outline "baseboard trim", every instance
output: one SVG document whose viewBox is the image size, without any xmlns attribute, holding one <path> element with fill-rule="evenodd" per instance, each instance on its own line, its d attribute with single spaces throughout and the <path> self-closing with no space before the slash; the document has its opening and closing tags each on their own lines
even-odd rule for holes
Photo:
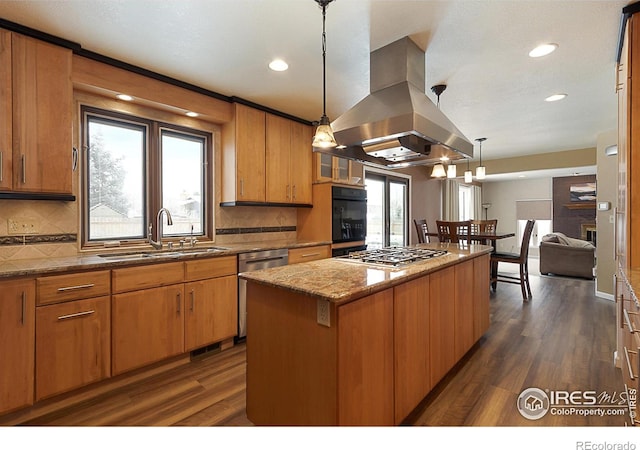
<svg viewBox="0 0 640 450">
<path fill-rule="evenodd" d="M 615 299 L 614 295 L 596 290 L 595 293 L 596 297 L 602 298 L 605 299 L 612 301 L 615 301 Z"/>
</svg>

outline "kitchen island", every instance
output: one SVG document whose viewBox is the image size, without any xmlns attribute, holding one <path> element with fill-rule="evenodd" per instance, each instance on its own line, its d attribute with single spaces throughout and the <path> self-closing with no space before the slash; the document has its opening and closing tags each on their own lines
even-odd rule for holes
<svg viewBox="0 0 640 450">
<path fill-rule="evenodd" d="M 420 244 L 420 248 L 448 250 L 445 255 L 397 267 L 388 267 L 336 258 L 240 274 L 247 283 L 247 417 L 257 425 L 400 425 L 407 416 L 489 328 L 489 255 L 492 247 L 482 245 L 460 246 L 456 244 Z"/>
</svg>

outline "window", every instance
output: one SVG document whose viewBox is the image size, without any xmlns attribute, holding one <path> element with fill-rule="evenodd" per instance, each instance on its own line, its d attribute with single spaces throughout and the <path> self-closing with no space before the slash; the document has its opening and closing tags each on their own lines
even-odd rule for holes
<svg viewBox="0 0 640 450">
<path fill-rule="evenodd" d="M 463 221 L 468 220 L 474 219 L 473 208 L 473 191 L 471 186 L 463 185 L 459 185 L 459 200 L 458 204 L 459 208 L 459 220 Z"/>
<path fill-rule="evenodd" d="M 165 123 L 161 123 L 83 106 L 82 111 L 84 138 L 86 150 L 84 164 L 83 241 L 84 245 L 101 244 L 108 239 L 135 243 L 146 241 L 150 223 L 154 226 L 157 211 L 163 206 L 171 212 L 173 226 L 163 226 L 163 237 L 176 237 L 189 235 L 210 236 L 213 232 L 207 228 L 210 221 L 206 203 L 211 176 L 207 169 L 211 153 L 211 134 Z"/>
<path fill-rule="evenodd" d="M 408 244 L 408 189 L 409 183 L 407 179 L 366 171 L 365 182 L 367 193 L 367 230 L 366 243 L 369 248 L 379 248 L 387 246 L 404 246 Z"/>
</svg>

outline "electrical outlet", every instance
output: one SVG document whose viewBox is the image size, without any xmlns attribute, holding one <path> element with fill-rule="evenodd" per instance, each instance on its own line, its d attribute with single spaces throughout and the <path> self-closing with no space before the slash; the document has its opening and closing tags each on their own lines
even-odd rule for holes
<svg viewBox="0 0 640 450">
<path fill-rule="evenodd" d="M 13 235 L 20 235 L 35 234 L 39 233 L 37 219 L 32 218 L 19 217 L 21 218 L 12 218 L 8 219 L 8 234 Z"/>
<path fill-rule="evenodd" d="M 317 299 L 317 323 L 324 326 L 330 327 L 330 306 L 329 301 Z"/>
</svg>

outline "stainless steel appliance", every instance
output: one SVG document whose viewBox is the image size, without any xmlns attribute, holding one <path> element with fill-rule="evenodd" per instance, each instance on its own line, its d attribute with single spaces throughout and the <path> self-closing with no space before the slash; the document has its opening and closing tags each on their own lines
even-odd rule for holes
<svg viewBox="0 0 640 450">
<path fill-rule="evenodd" d="M 340 243 L 351 242 L 364 241 L 366 237 L 366 219 L 367 209 L 366 190 L 362 189 L 352 188 L 337 186 L 332 186 L 332 240 L 334 244 Z"/>
<path fill-rule="evenodd" d="M 253 271 L 275 267 L 288 265 L 288 249 L 271 250 L 238 254 L 238 273 Z M 246 337 L 246 280 L 239 280 L 238 283 L 238 338 L 240 339 Z"/>
<path fill-rule="evenodd" d="M 449 251 L 412 247 L 387 247 L 385 248 L 352 252 L 347 255 L 338 258 L 352 262 L 391 267 L 401 267 L 409 264 L 426 260 L 446 255 Z"/>
</svg>

